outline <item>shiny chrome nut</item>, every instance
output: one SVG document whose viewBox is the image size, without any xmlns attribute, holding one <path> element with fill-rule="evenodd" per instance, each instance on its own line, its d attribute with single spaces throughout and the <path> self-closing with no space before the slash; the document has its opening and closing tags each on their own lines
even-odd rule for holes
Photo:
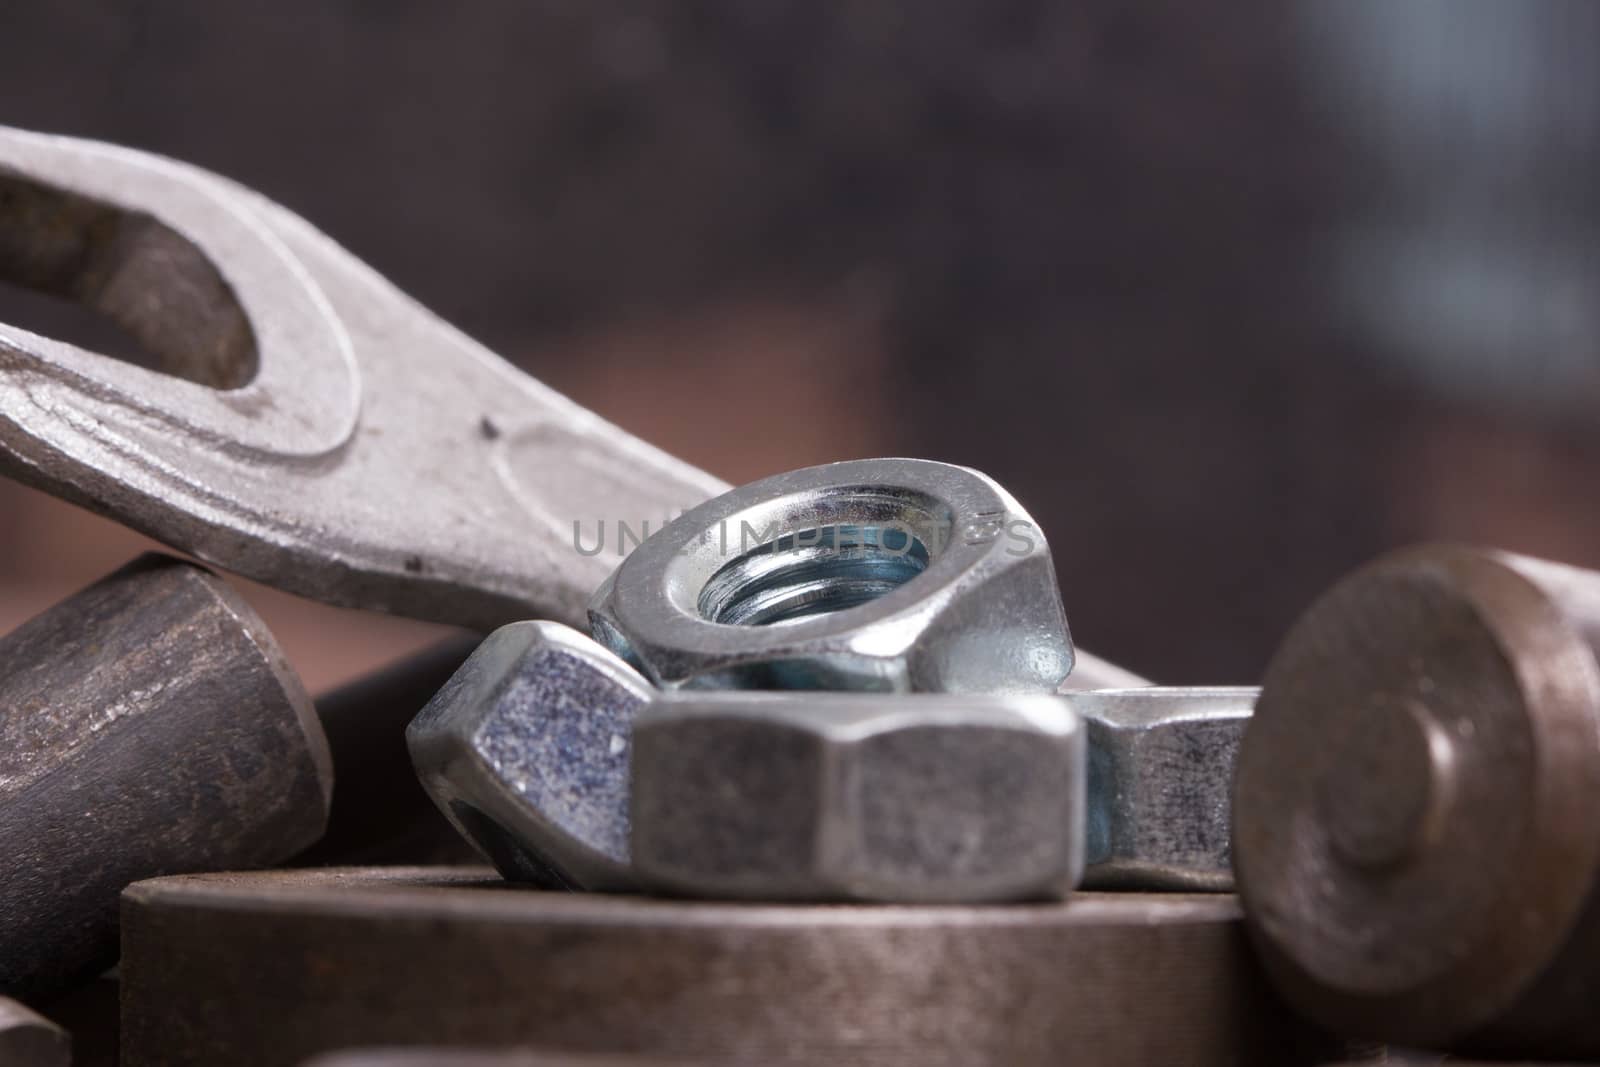
<svg viewBox="0 0 1600 1067">
<path fill-rule="evenodd" d="M 634 725 L 632 847 L 635 871 L 645 886 L 693 896 L 768 899 L 975 902 L 1063 897 L 1079 880 L 1083 862 L 1085 747 L 1083 727 L 1064 699 L 1047 695 L 990 696 L 721 692 L 665 695 L 642 712 Z"/>
<path fill-rule="evenodd" d="M 629 743 L 634 717 L 652 695 L 652 687 L 625 664 L 583 634 L 554 622 L 519 622 L 502 627 L 489 636 L 407 728 L 407 743 L 420 780 L 445 815 L 507 878 L 557 888 L 613 890 L 633 888 L 628 859 Z"/>
<path fill-rule="evenodd" d="M 923 460 L 881 459 L 836 463 L 794 471 L 745 485 L 683 514 L 633 550 L 589 604 L 595 636 L 663 687 L 728 688 L 808 688 L 948 692 L 1052 692 L 1072 670 L 1072 645 L 1044 535 L 1017 502 L 990 478 L 965 468 Z"/>
<path fill-rule="evenodd" d="M 1087 865 L 1084 884 L 1097 888 L 1231 890 L 1230 794 L 1237 751 L 1260 690 L 1252 687 L 1154 687 L 1064 693 L 1086 724 L 1089 744 Z"/>
</svg>

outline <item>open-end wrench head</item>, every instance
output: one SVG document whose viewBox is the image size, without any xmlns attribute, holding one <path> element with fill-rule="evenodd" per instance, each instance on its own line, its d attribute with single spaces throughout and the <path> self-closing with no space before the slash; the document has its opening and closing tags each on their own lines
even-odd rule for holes
<svg viewBox="0 0 1600 1067">
<path fill-rule="evenodd" d="M 229 569 L 323 601 L 481 627 L 535 614 L 580 621 L 585 600 L 616 560 L 577 549 L 576 524 L 658 521 L 725 488 L 714 479 L 652 448 L 529 378 L 433 316 L 299 218 L 239 185 L 184 164 L 94 142 L 0 129 L 0 278 L 76 300 L 110 316 L 162 358 L 163 374 L 13 327 L 0 326 L 0 469 Z"/>
</svg>

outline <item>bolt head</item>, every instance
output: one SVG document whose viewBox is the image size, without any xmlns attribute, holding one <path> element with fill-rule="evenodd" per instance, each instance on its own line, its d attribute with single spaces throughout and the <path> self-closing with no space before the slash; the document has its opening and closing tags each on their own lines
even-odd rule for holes
<svg viewBox="0 0 1600 1067">
<path fill-rule="evenodd" d="M 1273 984 L 1303 1014 L 1339 1031 L 1419 1047 L 1451 1048 L 1497 1032 L 1514 1034 L 1517 1015 L 1557 1018 L 1562 1000 L 1528 992 L 1553 990 L 1593 904 L 1600 849 L 1591 821 L 1600 792 L 1600 676 L 1592 638 L 1600 575 L 1466 546 L 1430 545 L 1394 552 L 1345 577 L 1311 606 L 1285 637 L 1268 666 L 1255 716 L 1241 744 L 1235 785 L 1234 866 L 1250 933 Z"/>
</svg>

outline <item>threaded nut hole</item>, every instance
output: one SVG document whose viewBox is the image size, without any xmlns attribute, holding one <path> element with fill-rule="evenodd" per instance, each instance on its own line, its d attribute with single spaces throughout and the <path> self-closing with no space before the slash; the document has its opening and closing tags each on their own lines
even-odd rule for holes
<svg viewBox="0 0 1600 1067">
<path fill-rule="evenodd" d="M 697 601 L 701 616 L 714 623 L 757 626 L 784 624 L 845 610 L 875 600 L 908 582 L 926 569 L 930 555 L 925 543 L 904 526 L 839 524 L 797 531 L 756 546 L 719 568 L 706 583 Z"/>
</svg>

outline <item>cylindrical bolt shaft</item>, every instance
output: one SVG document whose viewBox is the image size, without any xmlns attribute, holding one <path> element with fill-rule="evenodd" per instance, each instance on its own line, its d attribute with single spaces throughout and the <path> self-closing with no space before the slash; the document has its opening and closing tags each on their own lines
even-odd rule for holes
<svg viewBox="0 0 1600 1067">
<path fill-rule="evenodd" d="M 116 956 L 118 894 L 130 882 L 160 874 L 262 866 L 291 856 L 323 832 L 332 780 L 327 747 L 308 698 L 259 618 L 227 585 L 200 567 L 153 554 L 140 559 L 20 627 L 0 642 L 0 899 L 0 993 L 39 996 L 105 968 Z"/>
</svg>

